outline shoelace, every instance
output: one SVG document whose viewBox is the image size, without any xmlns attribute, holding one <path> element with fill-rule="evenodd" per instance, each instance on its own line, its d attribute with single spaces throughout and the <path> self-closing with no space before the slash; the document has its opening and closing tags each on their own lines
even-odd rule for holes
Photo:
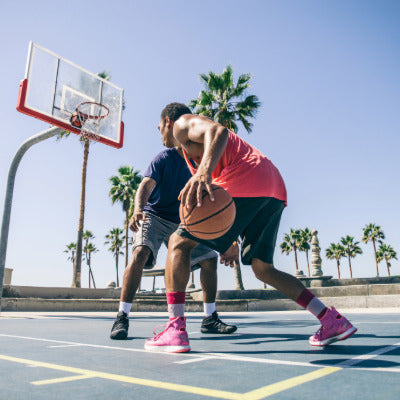
<svg viewBox="0 0 400 400">
<path fill-rule="evenodd" d="M 163 325 L 159 325 L 155 327 L 153 331 L 153 335 L 155 335 L 152 339 L 152 340 L 156 340 L 157 339 L 164 333 L 167 328 L 167 326 Z M 157 329 L 161 327 L 162 327 L 166 328 L 161 331 L 162 332 L 156 333 L 156 331 Z"/>
<path fill-rule="evenodd" d="M 116 327 L 125 327 L 124 325 L 126 324 L 125 321 L 126 318 L 122 318 L 124 317 L 118 319 L 114 322 L 113 326 L 113 330 Z"/>
<path fill-rule="evenodd" d="M 317 331 L 315 335 L 316 336 L 320 336 L 322 333 L 324 327 L 323 326 L 322 324 L 321 326 Z"/>
</svg>

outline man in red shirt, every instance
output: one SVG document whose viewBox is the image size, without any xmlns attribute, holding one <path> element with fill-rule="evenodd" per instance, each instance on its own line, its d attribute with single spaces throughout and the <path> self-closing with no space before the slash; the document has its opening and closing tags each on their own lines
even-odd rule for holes
<svg viewBox="0 0 400 400">
<path fill-rule="evenodd" d="M 296 278 L 275 268 L 273 264 L 273 257 L 281 215 L 287 201 L 285 184 L 277 168 L 263 154 L 220 124 L 201 115 L 192 115 L 188 107 L 180 103 L 171 103 L 165 107 L 161 114 L 159 129 L 163 140 L 173 140 L 181 147 L 192 176 L 182 190 L 179 197 L 183 205 L 190 207 L 196 204 L 201 208 L 202 194 L 205 190 L 214 201 L 210 183 L 219 185 L 228 191 L 234 199 L 236 207 L 236 216 L 234 224 L 228 232 L 218 239 L 205 241 L 195 238 L 181 227 L 170 237 L 165 275 L 170 322 L 162 333 L 146 341 L 145 348 L 151 351 L 178 352 L 190 351 L 189 339 L 186 330 L 186 321 L 184 315 L 185 290 L 190 274 L 189 262 L 191 250 L 201 243 L 205 244 L 222 254 L 221 258 L 227 263 L 232 262 L 237 256 L 232 250 L 231 244 L 241 236 L 242 242 L 241 256 L 243 265 L 251 265 L 256 278 L 274 287 L 315 315 L 321 321 L 321 328 L 309 339 L 310 345 L 323 346 L 349 337 L 358 330 L 333 308 L 329 309 Z"/>
</svg>

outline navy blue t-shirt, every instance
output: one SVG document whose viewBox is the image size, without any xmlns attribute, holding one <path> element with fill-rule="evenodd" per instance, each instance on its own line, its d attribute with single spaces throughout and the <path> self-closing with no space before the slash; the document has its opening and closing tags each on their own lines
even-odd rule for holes
<svg viewBox="0 0 400 400">
<path fill-rule="evenodd" d="M 178 152 L 176 148 L 171 148 L 161 152 L 154 158 L 145 172 L 143 177 L 149 177 L 155 180 L 156 184 L 144 208 L 144 210 L 169 221 L 176 223 L 180 223 L 179 214 L 179 204 L 178 197 L 180 192 L 190 178 L 191 174 L 184 159 Z"/>
</svg>

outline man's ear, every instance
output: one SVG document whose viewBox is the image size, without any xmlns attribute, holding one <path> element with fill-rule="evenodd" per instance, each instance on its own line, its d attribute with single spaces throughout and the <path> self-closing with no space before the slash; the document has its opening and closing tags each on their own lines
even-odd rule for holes
<svg viewBox="0 0 400 400">
<path fill-rule="evenodd" d="M 165 119 L 165 125 L 169 128 L 173 125 L 173 121 L 169 118 L 171 117 L 166 116 Z"/>
</svg>

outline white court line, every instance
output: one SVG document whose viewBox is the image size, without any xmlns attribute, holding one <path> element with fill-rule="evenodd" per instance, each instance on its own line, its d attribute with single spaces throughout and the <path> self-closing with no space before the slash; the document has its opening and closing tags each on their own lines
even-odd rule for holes
<svg viewBox="0 0 400 400">
<path fill-rule="evenodd" d="M 353 320 L 353 325 L 366 324 L 400 324 L 400 321 L 358 321 L 354 322 Z"/>
<path fill-rule="evenodd" d="M 67 344 L 63 345 L 49 346 L 47 347 L 49 348 L 58 348 L 73 347 L 78 347 L 83 345 L 80 344 Z"/>
<path fill-rule="evenodd" d="M 218 358 L 219 357 L 209 356 L 203 356 L 205 357 L 201 357 L 185 360 L 181 361 L 177 361 L 173 363 L 182 364 L 187 364 L 192 363 L 199 362 L 207 360 L 214 359 Z"/>
<path fill-rule="evenodd" d="M 346 368 L 364 361 L 367 360 L 374 358 L 377 356 L 390 352 L 390 351 L 398 349 L 400 345 L 400 342 L 393 345 L 384 347 L 385 348 L 378 349 L 372 352 L 358 356 L 335 365 L 335 367 L 341 367 Z"/>
<path fill-rule="evenodd" d="M 187 357 L 191 359 L 196 358 L 195 362 L 204 361 L 208 359 L 214 359 L 216 358 L 226 360 L 261 363 L 268 364 L 276 364 L 304 366 L 315 368 L 319 366 L 326 367 L 323 364 L 319 365 L 314 364 L 289 361 L 251 357 L 230 355 L 231 354 L 213 353 L 192 354 L 186 353 L 156 353 L 160 354 L 182 358 L 183 357 Z M 156 354 L 154 353 L 150 353 L 143 349 L 138 349 L 121 347 L 89 344 L 73 342 L 62 341 L 50 339 L 38 338 L 14 335 L 0 334 L 0 336 L 21 339 L 54 343 L 83 346 L 95 348 L 99 348 L 132 352 L 137 352 L 149 354 Z M 180 360 L 175 363 L 180 363 L 184 360 Z"/>
<path fill-rule="evenodd" d="M 267 364 L 273 364 L 293 366 L 300 366 L 316 368 L 323 367 L 337 367 L 345 369 L 363 370 L 385 372 L 400 372 L 400 368 L 366 368 L 354 367 L 354 365 L 399 348 L 400 346 L 400 342 L 395 344 L 378 349 L 372 352 L 349 359 L 334 365 L 327 365 L 322 362 L 320 363 L 313 363 L 289 361 L 251 357 L 247 356 L 237 356 L 229 354 L 219 353 L 202 353 L 202 355 L 185 353 L 150 353 L 143 349 L 136 349 L 120 347 L 80 343 L 55 340 L 14 335 L 0 334 L 0 336 L 13 338 L 64 344 L 97 348 L 101 348 L 115 350 L 146 353 L 148 354 L 167 355 L 181 358 L 182 357 L 188 357 L 192 358 L 187 363 L 192 362 L 194 357 L 194 362 L 198 362 L 213 359 L 217 359 L 229 361 L 237 361 L 258 363 Z M 175 361 L 174 363 L 183 363 L 184 359 L 179 361 Z"/>
</svg>

